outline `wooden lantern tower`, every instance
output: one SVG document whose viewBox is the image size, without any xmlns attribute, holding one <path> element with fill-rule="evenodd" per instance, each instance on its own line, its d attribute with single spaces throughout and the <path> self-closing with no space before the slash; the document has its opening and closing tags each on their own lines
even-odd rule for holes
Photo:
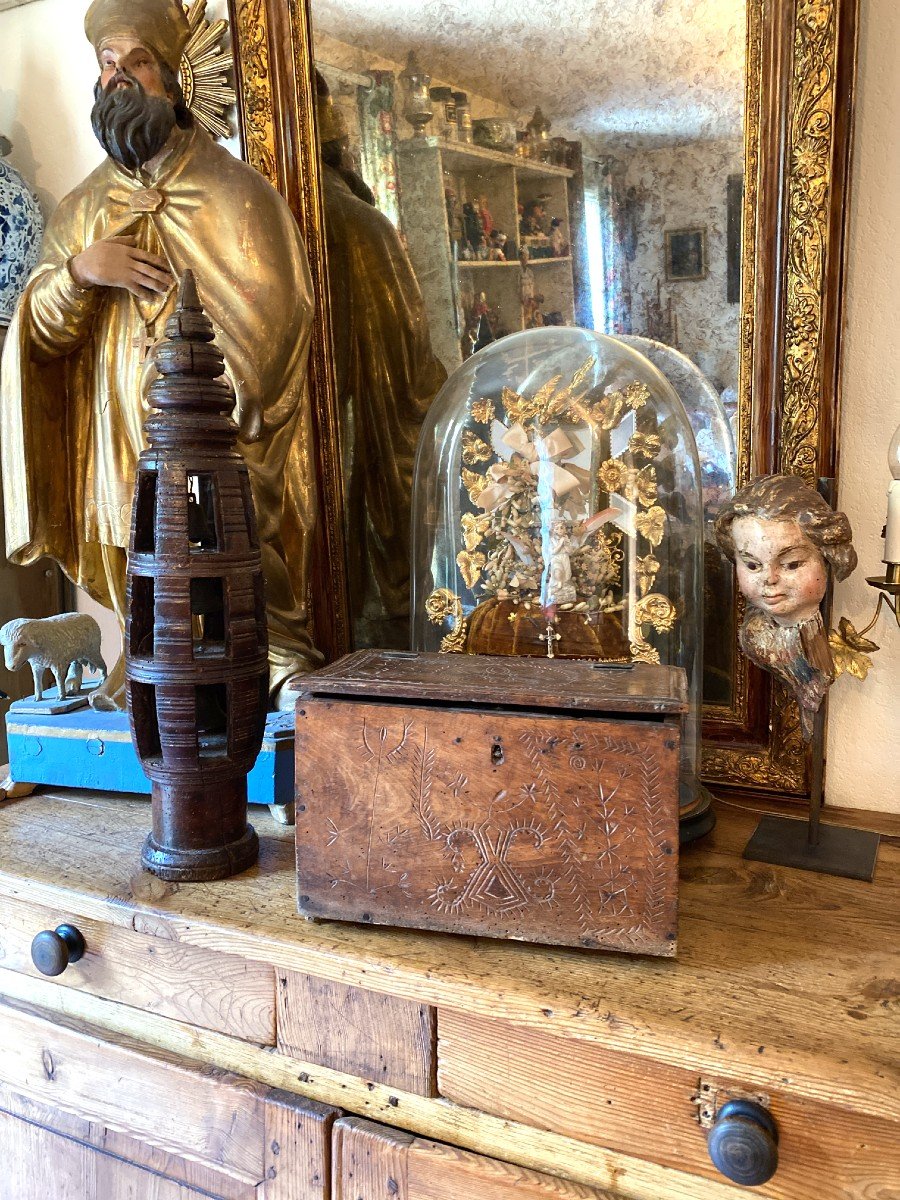
<svg viewBox="0 0 900 1200">
<path fill-rule="evenodd" d="M 132 735 L 142 766 L 152 782 L 152 830 L 142 850 L 142 864 L 167 881 L 207 881 L 227 877 L 252 866 L 258 855 L 258 837 L 247 821 L 247 777 L 262 744 L 268 697 L 268 644 L 261 558 L 248 470 L 236 446 L 238 428 L 230 416 L 235 400 L 190 270 L 181 279 L 176 310 L 166 325 L 166 339 L 153 352 L 160 375 L 148 392 L 153 411 L 144 424 L 149 447 L 138 459 L 129 553 L 126 642 L 126 688 Z"/>
</svg>

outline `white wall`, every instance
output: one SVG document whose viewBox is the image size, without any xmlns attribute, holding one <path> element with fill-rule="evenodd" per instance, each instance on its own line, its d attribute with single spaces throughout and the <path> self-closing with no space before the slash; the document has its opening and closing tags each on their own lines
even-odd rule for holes
<svg viewBox="0 0 900 1200">
<path fill-rule="evenodd" d="M 10 161 L 37 190 L 46 216 L 72 187 L 102 160 L 103 154 L 92 133 L 89 119 L 93 86 L 98 74 L 96 59 L 82 31 L 86 6 L 72 0 L 40 0 L 0 14 L 0 130 L 14 143 Z"/>
<path fill-rule="evenodd" d="M 887 481 L 886 450 L 893 429 L 900 423 L 900 306 L 897 302 L 900 277 L 900 76 L 895 59 L 900 40 L 900 7 L 895 0 L 868 0 L 863 5 L 848 287 L 842 424 L 841 503 L 853 522 L 861 563 L 856 575 L 836 590 L 836 614 L 847 614 L 859 628 L 873 611 L 875 594 L 865 583 L 865 575 L 880 573 L 881 538 Z M 81 31 L 86 0 L 40 0 L 0 14 L 0 129 L 15 142 L 11 162 L 35 184 L 47 211 L 99 161 L 100 154 L 87 121 L 97 65 Z M 900 721 L 900 631 L 890 618 L 882 618 L 873 636 L 884 646 L 866 683 L 841 678 L 833 689 L 829 735 L 828 799 L 831 803 L 900 811 L 900 755 L 897 750 Z M 209 5 L 210 15 L 222 12 L 224 0 Z"/>
<path fill-rule="evenodd" d="M 865 581 L 866 576 L 883 575 L 881 530 L 886 514 L 887 447 L 900 419 L 900 168 L 900 71 L 896 60 L 900 43 L 900 4 L 895 0 L 864 0 L 862 12 L 854 168 L 851 201 L 849 276 L 846 298 L 839 504 L 850 516 L 860 563 L 856 573 L 835 591 L 835 619 L 846 614 L 859 629 L 870 621 L 878 594 Z M 890 615 L 881 617 L 869 637 L 883 646 L 865 683 L 843 677 L 833 687 L 830 707 L 826 790 L 828 803 L 900 812 L 900 630 Z"/>
</svg>

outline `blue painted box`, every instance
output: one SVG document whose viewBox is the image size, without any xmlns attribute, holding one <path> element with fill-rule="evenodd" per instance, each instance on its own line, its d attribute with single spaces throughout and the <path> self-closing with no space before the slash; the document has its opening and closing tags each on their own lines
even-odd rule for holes
<svg viewBox="0 0 900 1200">
<path fill-rule="evenodd" d="M 66 713 L 44 716 L 31 712 L 17 712 L 17 703 L 29 707 L 29 700 L 12 704 L 6 718 L 11 779 L 17 783 L 71 787 L 94 790 L 150 794 L 150 782 L 141 767 L 131 741 L 127 712 L 104 713 L 85 707 Z M 248 778 L 249 803 L 286 805 L 294 801 L 294 717 L 292 713 L 275 712 L 268 715 L 261 752 Z"/>
</svg>

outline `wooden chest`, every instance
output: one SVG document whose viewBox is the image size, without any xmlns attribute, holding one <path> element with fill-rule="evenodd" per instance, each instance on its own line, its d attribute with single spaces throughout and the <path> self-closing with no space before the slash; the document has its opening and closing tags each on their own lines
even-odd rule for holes
<svg viewBox="0 0 900 1200">
<path fill-rule="evenodd" d="M 296 830 L 300 913 L 306 916 L 670 956 L 676 951 L 679 758 L 681 719 L 687 705 L 683 671 L 641 664 L 618 670 L 588 662 L 361 651 L 310 677 L 297 705 Z"/>
</svg>

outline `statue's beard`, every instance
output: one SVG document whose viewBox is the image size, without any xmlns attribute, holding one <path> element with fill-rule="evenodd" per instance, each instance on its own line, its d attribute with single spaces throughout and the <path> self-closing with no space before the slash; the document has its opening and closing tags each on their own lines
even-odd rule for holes
<svg viewBox="0 0 900 1200">
<path fill-rule="evenodd" d="M 102 92 L 98 88 L 91 116 L 94 133 L 108 155 L 127 169 L 136 170 L 153 158 L 163 149 L 176 124 L 176 114 L 170 99 L 149 95 L 137 79 L 122 70 L 113 78 Z M 124 77 L 133 85 L 124 89 L 117 87 Z"/>
</svg>

